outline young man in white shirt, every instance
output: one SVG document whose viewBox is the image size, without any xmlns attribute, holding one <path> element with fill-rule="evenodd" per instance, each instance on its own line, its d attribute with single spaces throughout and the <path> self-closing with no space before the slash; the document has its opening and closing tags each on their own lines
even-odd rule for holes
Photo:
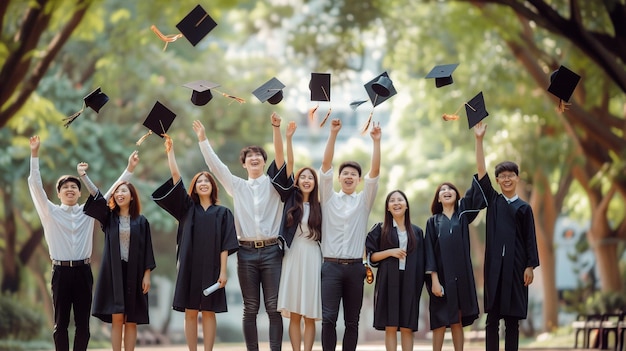
<svg viewBox="0 0 626 351">
<path fill-rule="evenodd" d="M 277 309 L 278 290 L 282 263 L 282 249 L 279 245 L 278 236 L 282 217 L 283 205 L 280 195 L 276 190 L 274 181 L 264 173 L 267 157 L 266 152 L 260 146 L 247 146 L 240 152 L 240 162 L 247 172 L 248 179 L 243 179 L 232 174 L 226 165 L 222 163 L 208 142 L 204 127 L 200 121 L 193 121 L 193 128 L 197 135 L 201 152 L 208 167 L 222 185 L 227 193 L 233 197 L 235 224 L 240 246 L 237 253 L 238 263 L 238 275 L 244 303 L 243 322 L 243 329 L 247 350 L 258 351 L 258 336 L 256 320 L 260 304 L 260 290 L 263 289 L 264 306 L 270 322 L 269 335 L 269 344 L 272 351 L 280 350 L 282 346 L 283 324 L 282 318 Z M 280 118 L 272 114 L 273 133 L 279 137 Z M 285 167 L 283 163 L 280 170 L 274 172 L 284 171 Z M 275 167 L 273 163 L 270 168 Z"/>
<path fill-rule="evenodd" d="M 338 178 L 342 190 L 336 193 L 333 189 L 333 172 L 332 163 L 336 138 L 341 126 L 339 118 L 331 121 L 330 131 L 320 171 L 320 192 L 322 211 L 322 235 L 321 246 L 324 259 L 322 267 L 322 348 L 326 351 L 335 350 L 337 341 L 336 326 L 340 303 L 343 303 L 345 327 L 342 350 L 347 351 L 355 351 L 358 339 L 358 327 L 363 295 L 363 285 L 366 272 L 363 262 L 368 219 L 377 193 L 381 154 L 380 150 L 381 130 L 379 125 L 374 125 L 370 133 L 373 143 L 370 172 L 365 176 L 363 192 L 356 193 L 356 189 L 361 179 L 361 166 L 357 163 L 352 161 L 341 163 Z"/>
<path fill-rule="evenodd" d="M 30 193 L 41 221 L 53 266 L 51 285 L 54 314 L 54 328 L 53 335 L 56 351 L 69 351 L 68 327 L 70 320 L 70 310 L 74 310 L 74 320 L 76 328 L 73 351 L 83 351 L 87 349 L 90 336 L 89 323 L 92 295 L 93 276 L 90 265 L 93 243 L 94 219 L 83 213 L 83 204 L 78 204 L 81 194 L 81 183 L 78 177 L 67 175 L 61 176 L 57 182 L 57 196 L 61 202 L 60 206 L 49 200 L 42 183 L 38 155 L 40 140 L 38 136 L 32 136 L 30 140 L 31 155 L 28 182 Z M 127 168 L 116 182 L 130 179 L 139 159 L 136 151 L 130 155 Z M 110 197 L 111 188 L 104 197 Z"/>
</svg>

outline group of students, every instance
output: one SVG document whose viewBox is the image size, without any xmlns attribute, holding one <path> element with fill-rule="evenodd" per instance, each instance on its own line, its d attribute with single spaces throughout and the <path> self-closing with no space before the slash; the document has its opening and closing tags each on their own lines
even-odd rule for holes
<svg viewBox="0 0 626 351">
<path fill-rule="evenodd" d="M 469 226 L 481 209 L 488 208 L 485 262 L 485 298 L 487 351 L 499 349 L 499 319 L 506 320 L 505 350 L 517 350 L 520 319 L 527 318 L 528 286 L 533 281 L 533 268 L 539 265 L 531 206 L 516 196 L 519 169 L 513 162 L 498 163 L 494 174 L 503 194 L 494 190 L 486 171 L 482 142 L 487 126 L 481 123 L 475 126 L 477 173 L 463 198 L 455 186 L 445 182 L 437 188 L 425 232 L 411 221 L 408 200 L 403 192 L 395 189 L 386 196 L 384 220 L 368 230 L 366 225 L 378 191 L 381 156 L 381 127 L 375 123 L 370 132 L 373 144 L 370 171 L 363 177 L 360 164 L 350 161 L 340 164 L 337 177 L 341 190 L 334 191 L 333 159 L 336 139 L 342 125 L 339 119 L 332 120 L 320 170 L 305 166 L 295 172 L 292 139 L 297 127 L 293 121 L 286 128 L 286 156 L 280 128 L 282 119 L 274 112 L 271 117 L 275 158 L 265 173 L 267 154 L 261 146 L 248 146 L 240 152 L 240 161 L 249 179 L 236 177 L 213 151 L 201 121 L 192 122 L 201 152 L 209 170 L 196 173 L 186 191 L 176 162 L 172 138 L 163 135 L 171 177 L 152 194 L 151 198 L 178 221 L 176 240 L 177 276 L 172 308 L 185 313 L 185 335 L 189 350 L 197 350 L 198 314 L 202 316 L 204 350 L 212 350 L 216 334 L 216 313 L 228 311 L 224 288 L 206 295 L 202 292 L 211 285 L 227 285 L 227 257 L 237 251 L 237 273 L 243 299 L 243 332 L 247 350 L 258 350 L 257 317 L 262 298 L 269 320 L 269 349 L 281 350 L 283 334 L 282 316 L 290 319 L 288 333 L 294 350 L 313 349 L 316 321 L 322 320 L 321 340 L 323 350 L 335 350 L 337 342 L 336 326 L 341 304 L 345 321 L 342 350 L 356 350 L 366 271 L 364 259 L 377 268 L 374 301 L 374 328 L 385 331 L 386 350 L 397 350 L 396 332 L 400 330 L 402 350 L 413 349 L 413 332 L 418 329 L 420 296 L 425 281 L 430 297 L 430 326 L 433 331 L 433 350 L 441 350 L 446 327 L 451 329 L 455 351 L 463 349 L 463 327 L 472 324 L 480 315 L 470 256 Z M 134 350 L 137 324 L 148 324 L 148 295 L 151 271 L 156 267 L 148 222 L 142 215 L 138 192 L 129 180 L 140 159 L 136 151 L 130 155 L 127 168 L 109 191 L 103 195 L 87 175 L 88 163 L 77 164 L 78 176 L 62 176 L 57 182 L 58 206 L 48 199 L 41 180 L 38 157 L 40 141 L 36 135 L 30 139 L 31 154 L 29 188 L 42 224 L 52 263 L 52 293 L 55 321 L 53 334 L 56 350 L 69 350 L 68 325 L 72 307 L 76 327 L 74 350 L 85 350 L 89 342 L 89 313 L 112 325 L 111 340 L 113 350 Z M 93 278 L 90 265 L 95 219 L 99 221 L 106 239 L 92 306 Z M 219 204 L 217 179 L 234 201 L 234 212 Z M 91 194 L 84 205 L 78 204 L 82 182 Z M 355 191 L 363 178 L 363 190 Z"/>
</svg>

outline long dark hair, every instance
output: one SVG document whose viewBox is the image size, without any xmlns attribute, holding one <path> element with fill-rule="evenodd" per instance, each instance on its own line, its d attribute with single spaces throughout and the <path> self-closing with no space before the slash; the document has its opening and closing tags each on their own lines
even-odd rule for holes
<svg viewBox="0 0 626 351">
<path fill-rule="evenodd" d="M 431 204 L 431 212 L 434 216 L 434 214 L 442 213 L 443 211 L 443 206 L 441 202 L 439 202 L 439 193 L 442 187 L 447 185 L 450 188 L 455 191 L 456 195 L 455 207 L 455 211 L 459 210 L 458 209 L 458 203 L 460 199 L 460 194 L 458 188 L 451 183 L 447 182 L 444 182 L 437 187 L 433 200 Z"/>
<path fill-rule="evenodd" d="M 120 181 L 115 187 L 108 201 L 108 205 L 110 209 L 119 215 L 120 211 L 120 207 L 115 200 L 115 193 L 122 184 L 127 186 L 132 197 L 132 199 L 129 204 L 129 211 L 130 217 L 134 219 L 141 214 L 141 206 L 139 196 L 137 191 L 135 187 L 129 182 L 125 181 Z"/>
<path fill-rule="evenodd" d="M 310 167 L 302 167 L 296 174 L 295 178 L 296 194 L 295 193 L 296 199 L 295 204 L 287 210 L 286 215 L 287 220 L 286 223 L 288 227 L 299 224 L 302 219 L 303 213 L 303 193 L 298 189 L 300 175 L 306 170 L 309 170 L 313 176 L 314 180 L 314 186 L 309 196 L 309 203 L 310 211 L 308 221 L 308 225 L 310 233 L 309 238 L 317 241 L 321 240 L 321 234 L 322 214 L 318 191 L 318 178 L 315 170 Z"/>
<path fill-rule="evenodd" d="M 212 204 L 216 204 L 219 202 L 218 195 L 218 191 L 217 184 L 211 174 L 207 171 L 201 171 L 195 175 L 192 179 L 191 184 L 189 187 L 188 193 L 189 195 L 195 203 L 200 203 L 199 196 L 196 191 L 196 184 L 199 177 L 203 175 L 207 177 L 210 183 L 212 188 L 210 198 Z"/>
<path fill-rule="evenodd" d="M 405 214 L 404 223 L 407 234 L 407 252 L 411 252 L 416 246 L 412 225 L 410 219 L 410 208 L 408 200 L 405 194 L 400 190 L 392 190 L 387 196 L 385 202 L 385 214 L 382 229 L 381 238 L 381 242 L 383 247 L 392 247 L 391 234 L 394 229 L 393 224 L 393 217 L 391 213 L 388 209 L 389 202 L 391 197 L 394 193 L 399 193 L 404 199 L 406 203 L 407 207 Z"/>
</svg>

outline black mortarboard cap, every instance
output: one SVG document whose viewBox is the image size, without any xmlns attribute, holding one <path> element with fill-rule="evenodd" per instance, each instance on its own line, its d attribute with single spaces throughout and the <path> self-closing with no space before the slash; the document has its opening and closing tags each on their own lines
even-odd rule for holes
<svg viewBox="0 0 626 351">
<path fill-rule="evenodd" d="M 286 86 L 276 78 L 274 77 L 253 91 L 253 96 L 254 95 L 262 102 L 266 101 L 273 105 L 278 104 L 283 98 L 283 93 L 282 89 Z"/>
<path fill-rule="evenodd" d="M 465 103 L 465 108 L 468 120 L 469 129 L 473 128 L 475 125 L 489 115 L 486 109 L 484 98 L 482 91 L 474 97 L 469 101 Z"/>
<path fill-rule="evenodd" d="M 310 101 L 330 101 L 331 95 L 331 89 L 330 91 L 331 83 L 331 73 L 311 73 L 311 79 L 309 84 L 310 94 L 311 94 Z"/>
<path fill-rule="evenodd" d="M 560 66 L 560 68 L 552 73 L 550 77 L 551 82 L 547 90 L 556 96 L 561 100 L 565 102 L 568 102 L 579 81 L 581 77 L 580 76 L 564 66 Z"/>
<path fill-rule="evenodd" d="M 84 103 L 82 108 L 77 112 L 68 117 L 62 119 L 65 123 L 64 125 L 67 129 L 71 123 L 78 117 L 79 117 L 86 107 L 93 109 L 97 113 L 99 113 L 99 110 L 109 101 L 109 97 L 101 91 L 100 86 L 96 89 L 83 98 Z"/>
<path fill-rule="evenodd" d="M 439 88 L 453 83 L 452 73 L 456 68 L 459 64 L 458 63 L 454 64 L 436 65 L 428 74 L 425 78 L 435 78 L 435 82 L 436 88 Z"/>
<path fill-rule="evenodd" d="M 382 73 L 364 85 L 365 88 L 374 107 L 380 104 L 396 94 L 397 93 L 389 76 L 387 72 Z"/>
<path fill-rule="evenodd" d="M 101 108 L 109 101 L 109 97 L 101 91 L 101 87 L 99 87 L 84 98 L 85 106 L 89 107 L 98 113 Z"/>
<path fill-rule="evenodd" d="M 176 116 L 176 114 L 170 110 L 164 105 L 158 101 L 157 101 L 143 123 L 143 125 L 158 135 L 161 136 L 167 132 L 174 120 Z"/>
<path fill-rule="evenodd" d="M 213 97 L 211 90 L 220 86 L 220 85 L 209 81 L 203 80 L 199 80 L 184 84 L 183 86 L 189 88 L 193 90 L 191 100 L 194 105 L 201 106 L 206 105 Z"/>
<path fill-rule="evenodd" d="M 179 22 L 176 26 L 194 47 L 212 30 L 218 25 L 203 8 L 198 4 L 194 9 Z"/>
</svg>

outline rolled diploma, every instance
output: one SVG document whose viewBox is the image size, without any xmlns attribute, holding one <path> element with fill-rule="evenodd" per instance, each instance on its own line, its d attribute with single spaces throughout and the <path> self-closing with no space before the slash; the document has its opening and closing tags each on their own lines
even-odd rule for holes
<svg viewBox="0 0 626 351">
<path fill-rule="evenodd" d="M 203 294 L 206 296 L 207 296 L 211 294 L 219 289 L 220 284 L 221 283 L 217 282 L 216 283 L 207 288 L 203 290 Z"/>
</svg>

